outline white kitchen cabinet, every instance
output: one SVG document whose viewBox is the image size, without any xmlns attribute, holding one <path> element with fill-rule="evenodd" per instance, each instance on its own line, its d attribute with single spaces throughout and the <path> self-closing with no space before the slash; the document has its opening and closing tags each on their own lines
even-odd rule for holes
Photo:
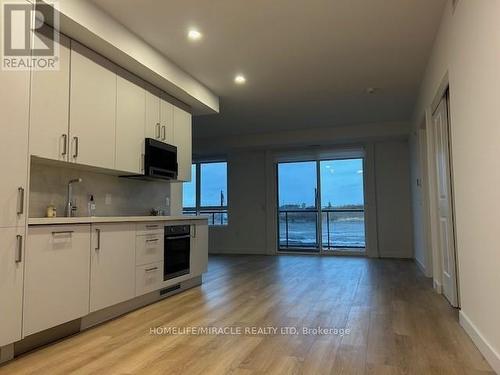
<svg viewBox="0 0 500 375">
<path fill-rule="evenodd" d="M 191 233 L 190 273 L 193 276 L 197 276 L 207 271 L 208 259 L 208 223 L 203 221 L 198 223 L 192 224 Z"/>
<path fill-rule="evenodd" d="M 160 140 L 161 136 L 160 111 L 160 91 L 152 87 L 146 89 L 146 102 L 145 125 L 145 138 L 150 138 Z"/>
<path fill-rule="evenodd" d="M 25 227 L 20 228 L 1 228 L 0 231 L 0 347 L 12 343 L 21 339 L 22 333 L 22 320 L 24 256 L 24 235 Z"/>
<path fill-rule="evenodd" d="M 167 101 L 167 94 L 162 93 L 160 104 L 160 121 L 161 127 L 160 136 L 160 140 L 168 144 L 174 144 L 174 106 Z"/>
<path fill-rule="evenodd" d="M 25 336 L 47 329 L 84 316 L 89 313 L 90 238 L 90 225 L 56 225 L 52 226 L 35 226 L 29 227 L 26 249 L 23 324 L 23 331 Z"/>
<path fill-rule="evenodd" d="M 59 70 L 45 70 L 33 71 L 32 75 L 31 90 L 30 131 L 30 154 L 40 157 L 54 160 L 67 161 L 69 153 L 69 105 L 70 83 L 70 39 L 63 35 L 59 35 L 60 40 L 59 47 Z M 43 40 L 47 38 L 42 34 L 38 34 L 39 38 Z"/>
<path fill-rule="evenodd" d="M 108 60 L 76 42 L 71 41 L 71 80 L 70 103 L 70 161 L 80 164 L 110 169 L 115 169 L 115 134 L 117 78 L 114 65 Z"/>
<path fill-rule="evenodd" d="M 177 107 L 173 107 L 173 145 L 177 146 L 178 172 L 178 176 L 177 180 L 185 182 L 191 180 L 192 150 L 192 123 L 191 114 Z"/>
<path fill-rule="evenodd" d="M 117 78 L 117 100 L 116 123 L 116 170 L 138 174 L 143 171 L 144 134 L 145 124 L 146 100 L 145 90 L 141 87 L 138 79 L 130 74 L 124 71 Z"/>
<path fill-rule="evenodd" d="M 92 225 L 91 268 L 90 295 L 90 312 L 96 311 L 130 299 L 134 298 L 135 294 L 135 225 L 130 223 L 121 223 L 117 224 L 112 224 Z"/>
<path fill-rule="evenodd" d="M 30 71 L 8 71 L 0 69 L 0 101 L 2 108 L 1 114 L 0 137 L 1 142 L 0 153 L 0 169 L 2 173 L 2 180 L 0 184 L 0 227 L 13 227 L 25 225 L 26 215 L 26 197 L 28 166 L 28 135 L 29 113 L 29 95 Z M 3 39 L 3 26 L 2 33 Z"/>
<path fill-rule="evenodd" d="M 159 262 L 163 261 L 164 255 L 164 237 L 163 233 L 154 233 L 152 234 L 144 235 L 140 235 L 136 236 L 136 265 L 142 265 Z"/>
<path fill-rule="evenodd" d="M 140 296 L 153 291 L 157 290 L 161 288 L 163 283 L 163 262 L 159 262 L 151 264 L 138 266 L 136 268 L 136 296 Z"/>
</svg>

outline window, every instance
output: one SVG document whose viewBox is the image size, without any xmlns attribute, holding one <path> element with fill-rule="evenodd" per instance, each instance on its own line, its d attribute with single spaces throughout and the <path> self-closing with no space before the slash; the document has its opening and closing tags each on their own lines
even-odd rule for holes
<svg viewBox="0 0 500 375">
<path fill-rule="evenodd" d="M 228 225 L 227 198 L 227 162 L 200 162 L 192 165 L 192 180 L 183 184 L 183 210 L 184 214 L 193 215 L 200 214 L 209 216 L 209 225 Z"/>
</svg>

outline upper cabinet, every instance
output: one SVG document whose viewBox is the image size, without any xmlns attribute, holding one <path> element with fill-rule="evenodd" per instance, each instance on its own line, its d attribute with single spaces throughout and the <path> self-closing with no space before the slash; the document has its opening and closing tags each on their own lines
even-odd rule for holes
<svg viewBox="0 0 500 375">
<path fill-rule="evenodd" d="M 59 58 L 59 70 L 49 70 L 33 71 L 32 75 L 31 90 L 30 131 L 30 137 L 33 141 L 30 144 L 30 153 L 36 156 L 54 160 L 67 161 L 69 153 L 69 125 L 68 121 L 69 117 L 70 68 L 70 40 L 63 35 L 60 35 Z M 43 40 L 47 38 L 43 33 L 37 33 L 38 37 Z"/>
<path fill-rule="evenodd" d="M 177 147 L 178 169 L 178 176 L 177 180 L 182 181 L 191 181 L 192 149 L 192 123 L 191 114 L 179 108 L 175 107 L 173 109 L 173 144 Z"/>
<path fill-rule="evenodd" d="M 0 148 L 0 168 L 2 172 L 2 181 L 0 185 L 0 227 L 7 227 L 24 226 L 26 215 L 26 200 L 28 165 L 28 135 L 29 113 L 29 95 L 30 71 L 8 71 L 0 69 L 0 101 L 2 108 L 2 121 L 0 127 L 0 137 L 2 144 Z"/>
<path fill-rule="evenodd" d="M 132 174 L 144 173 L 144 138 L 150 138 L 177 146 L 179 170 L 178 181 L 187 181 L 191 180 L 191 114 L 171 104 L 172 98 L 165 93 L 140 79 L 84 46 L 60 34 L 60 69 L 55 71 L 34 71 L 31 87 L 31 111 L 29 111 L 29 102 L 25 103 L 24 116 L 30 115 L 30 154 L 41 158 L 74 163 Z M 2 79 L 26 80 L 27 90 L 24 97 L 29 101 L 29 73 L 23 77 L 20 72 L 8 79 L 6 73 L 2 73 Z M 2 85 L 3 104 L 12 100 L 7 85 Z M 25 133 L 25 144 L 9 143 L 17 150 L 27 147 L 27 138 Z M 9 108 L 21 107 L 23 103 L 16 100 Z M 0 132 L 7 134 L 8 127 L 4 126 Z M 46 38 L 42 29 L 39 38 Z M 21 170 L 15 169 L 12 178 Z M 25 186 L 18 181 L 19 187 Z"/>
<path fill-rule="evenodd" d="M 160 140 L 161 138 L 160 110 L 160 91 L 152 87 L 147 89 L 146 90 L 146 102 L 145 125 L 145 137 Z"/>
<path fill-rule="evenodd" d="M 70 161 L 81 164 L 110 169 L 115 169 L 115 129 L 117 82 L 116 67 L 106 59 L 76 42 L 71 41 L 71 79 L 70 102 Z"/>
<path fill-rule="evenodd" d="M 143 171 L 143 158 L 145 119 L 146 107 L 146 94 L 137 78 L 124 71 L 117 76 L 117 100 L 116 123 L 116 162 L 115 169 L 121 171 L 139 174 Z"/>
<path fill-rule="evenodd" d="M 160 141 L 170 144 L 174 144 L 174 134 L 173 136 L 174 128 L 174 116 L 173 112 L 174 106 L 165 99 L 167 98 L 166 94 L 163 94 L 160 101 L 160 122 L 161 126 L 160 137 Z"/>
</svg>

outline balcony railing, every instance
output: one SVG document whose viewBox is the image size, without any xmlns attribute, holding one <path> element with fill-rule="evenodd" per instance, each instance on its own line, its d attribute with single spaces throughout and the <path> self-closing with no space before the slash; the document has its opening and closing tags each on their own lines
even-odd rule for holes
<svg viewBox="0 0 500 375">
<path fill-rule="evenodd" d="M 318 241 L 321 240 L 323 250 L 329 250 L 350 249 L 355 250 L 365 248 L 364 208 L 329 209 L 321 209 L 322 221 L 322 232 L 319 240 L 317 235 L 318 227 L 318 211 L 315 209 L 305 209 L 301 210 L 289 209 L 279 209 L 279 244 L 281 249 L 319 249 Z"/>
<path fill-rule="evenodd" d="M 208 215 L 208 224 L 214 226 L 228 225 L 228 212 L 227 207 L 211 207 L 209 208 L 203 208 L 198 211 L 194 208 L 183 208 L 183 213 L 186 215 Z"/>
</svg>

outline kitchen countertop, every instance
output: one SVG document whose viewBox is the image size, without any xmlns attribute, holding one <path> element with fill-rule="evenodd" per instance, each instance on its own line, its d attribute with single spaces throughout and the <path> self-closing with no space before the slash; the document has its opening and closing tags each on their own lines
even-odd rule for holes
<svg viewBox="0 0 500 375">
<path fill-rule="evenodd" d="M 208 220 L 208 217 L 203 215 L 194 216 L 190 215 L 179 215 L 175 216 L 131 216 L 87 217 L 67 217 L 45 218 L 28 218 L 28 225 L 42 225 L 75 224 L 109 223 L 122 222 L 148 222 L 171 221 L 181 221 L 204 220 Z"/>
</svg>

